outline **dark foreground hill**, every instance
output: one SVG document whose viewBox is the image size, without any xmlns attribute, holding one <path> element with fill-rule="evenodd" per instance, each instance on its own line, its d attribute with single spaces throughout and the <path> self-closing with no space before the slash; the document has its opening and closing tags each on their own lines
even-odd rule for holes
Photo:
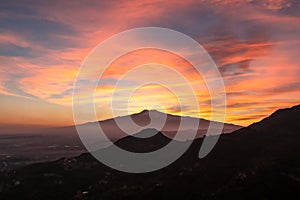
<svg viewBox="0 0 300 200">
<path fill-rule="evenodd" d="M 88 154 L 84 154 L 78 157 L 69 159 L 65 158 L 52 162 L 31 165 L 6 173 L 2 173 L 0 181 L 0 199 L 28 199 L 32 200 L 69 199 L 300 199 L 300 116 L 300 105 L 292 108 L 277 111 L 262 121 L 236 131 L 231 134 L 221 136 L 217 144 L 210 154 L 202 160 L 197 157 L 203 139 L 197 139 L 183 156 L 171 165 L 159 171 L 143 174 L 132 174 L 115 171 L 101 164 Z M 126 149 L 139 152 L 156 149 L 168 143 L 169 139 L 158 133 L 146 139 L 139 139 L 129 136 L 118 141 L 117 145 Z M 140 134 L 149 134 L 155 130 L 146 130 Z"/>
<path fill-rule="evenodd" d="M 153 110 L 145 110 L 131 115 L 122 116 L 101 121 L 92 122 L 75 126 L 57 127 L 50 127 L 12 126 L 8 127 L 4 126 L 0 126 L 0 169 L 13 169 L 35 163 L 40 162 L 47 162 L 56 160 L 62 157 L 74 157 L 86 152 L 86 150 L 79 137 L 76 128 L 80 127 L 80 130 L 84 133 L 88 133 L 89 138 L 93 138 L 89 142 L 93 144 L 97 143 L 94 136 L 99 136 L 98 129 L 99 124 L 111 141 L 117 141 L 125 137 L 139 132 L 145 129 L 159 129 L 166 137 L 173 138 L 179 129 L 178 140 L 184 141 L 191 138 L 191 129 L 197 132 L 196 138 L 201 138 L 206 133 L 210 123 L 216 125 L 221 124 L 200 118 L 173 115 Z M 233 124 L 224 124 L 222 133 L 230 133 L 243 127 Z M 103 138 L 98 138 L 98 142 L 102 144 L 101 148 L 108 146 L 108 143 L 103 142 Z M 132 126 L 133 123 L 139 126 Z M 152 141 L 147 140 L 147 144 Z M 96 148 L 99 148 L 97 144 Z M 180 122 L 181 126 L 179 127 Z"/>
</svg>

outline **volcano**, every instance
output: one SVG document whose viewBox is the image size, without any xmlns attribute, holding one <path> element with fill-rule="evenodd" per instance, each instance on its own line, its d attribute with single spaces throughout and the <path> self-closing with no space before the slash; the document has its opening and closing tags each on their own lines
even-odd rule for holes
<svg viewBox="0 0 300 200">
<path fill-rule="evenodd" d="M 180 158 L 170 165 L 157 171 L 143 174 L 131 174 L 114 170 L 100 163 L 88 153 L 72 158 L 63 158 L 56 161 L 30 165 L 6 173 L 2 172 L 0 179 L 1 191 L 0 195 L 1 199 L 50 199 L 153 199 L 206 199 L 210 200 L 217 199 L 300 199 L 300 147 L 299 143 L 300 139 L 300 105 L 294 107 L 277 111 L 261 121 L 235 131 L 229 134 L 223 134 L 214 148 L 205 158 L 199 160 L 198 153 L 204 138 L 195 139 L 190 147 Z M 115 144 L 120 147 L 131 151 L 142 152 L 159 148 L 172 140 L 155 129 L 145 129 L 134 135 L 130 135 L 116 141 Z"/>
</svg>

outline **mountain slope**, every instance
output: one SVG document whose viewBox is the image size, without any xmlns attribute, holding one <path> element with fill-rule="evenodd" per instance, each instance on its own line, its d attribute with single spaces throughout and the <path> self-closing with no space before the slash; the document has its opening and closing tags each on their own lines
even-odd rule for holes
<svg viewBox="0 0 300 200">
<path fill-rule="evenodd" d="M 128 136 L 121 139 L 114 143 L 116 145 L 121 148 L 128 151 L 139 153 L 149 152 L 157 150 L 163 147 L 168 144 L 171 140 L 171 139 L 167 137 L 156 129 L 146 129 L 138 133 L 133 136 Z"/>
<path fill-rule="evenodd" d="M 101 164 L 88 154 L 84 154 L 78 157 L 70 159 L 61 159 L 56 162 L 37 164 L 22 168 L 8 174 L 3 175 L 0 184 L 4 188 L 0 194 L 0 199 L 136 199 L 300 199 L 300 144 L 299 124 L 300 116 L 299 106 L 291 108 L 276 112 L 260 122 L 239 130 L 231 134 L 222 135 L 217 144 L 210 154 L 203 159 L 198 159 L 198 152 L 203 139 L 197 139 L 183 156 L 171 165 L 158 171 L 144 174 L 131 174 L 115 171 Z M 169 141 L 161 133 L 153 134 L 157 131 L 149 129 L 144 132 L 138 133 L 146 136 L 150 135 L 142 145 L 137 145 L 135 137 L 129 136 L 115 143 L 124 147 L 143 149 L 145 145 L 155 145 Z M 273 131 L 268 131 L 266 127 L 270 128 Z M 285 127 L 285 123 L 290 124 Z"/>
<path fill-rule="evenodd" d="M 50 128 L 40 127 L 33 130 L 25 127 L 16 129 L 21 132 L 17 134 L 0 134 L 0 140 L 2 145 L 0 145 L 0 168 L 12 169 L 41 161 L 45 162 L 55 160 L 65 156 L 68 157 L 77 156 L 86 151 L 86 150 L 79 137 L 75 126 L 69 126 L 67 127 L 56 127 Z M 96 148 L 103 148 L 109 146 L 109 143 L 104 142 L 103 138 L 99 137 L 99 133 L 95 130 L 99 124 L 105 132 L 108 137 L 114 142 L 129 135 L 123 131 L 122 131 L 116 123 L 116 119 L 125 127 L 130 135 L 141 131 L 144 129 L 152 128 L 162 130 L 163 134 L 169 138 L 173 138 L 177 132 L 180 121 L 184 121 L 185 125 L 179 130 L 178 139 L 183 141 L 188 139 L 192 139 L 191 128 L 195 123 L 199 123 L 199 126 L 193 127 L 197 129 L 197 137 L 201 137 L 206 134 L 207 128 L 210 122 L 207 120 L 189 117 L 182 117 L 163 113 L 153 110 L 145 110 L 141 112 L 127 116 L 118 117 L 115 119 L 111 119 L 79 125 L 80 129 L 84 129 L 83 133 L 85 136 L 89 135 L 87 140 L 92 144 L 101 142 L 102 146 L 96 145 Z M 242 127 L 231 124 L 224 124 L 223 133 L 229 133 Z M 166 119 L 166 123 L 164 127 L 159 127 L 154 123 L 150 124 L 150 115 L 159 123 Z M 130 126 L 129 120 L 134 120 L 132 121 L 142 127 Z M 1 131 L 7 131 L 2 128 Z M 99 141 L 95 141 L 96 137 Z"/>
<path fill-rule="evenodd" d="M 300 125 L 299 121 L 300 105 L 298 105 L 291 108 L 281 109 L 280 109 L 275 112 L 268 117 L 257 123 L 255 123 L 249 126 L 249 128 L 255 129 L 255 130 L 263 132 L 264 131 L 272 131 L 279 132 L 281 131 L 286 133 L 287 131 L 292 132 L 294 132 L 299 131 Z"/>
<path fill-rule="evenodd" d="M 206 134 L 208 128 L 210 123 L 214 124 L 218 124 L 221 122 L 215 122 L 207 120 L 201 118 L 197 118 L 167 114 L 154 110 L 144 110 L 139 113 L 134 114 L 125 116 L 118 117 L 102 121 L 89 123 L 80 126 L 86 127 L 87 130 L 92 130 L 93 127 L 99 124 L 107 136 L 113 141 L 119 140 L 121 138 L 128 136 L 128 132 L 130 134 L 136 133 L 149 128 L 161 130 L 163 134 L 172 139 L 179 130 L 179 139 L 184 141 L 185 140 L 190 139 L 189 133 L 191 129 L 197 130 L 197 138 L 201 137 Z M 237 125 L 224 123 L 223 129 L 222 133 L 228 133 L 237 130 L 243 127 Z M 125 132 L 121 129 L 126 129 L 127 131 Z M 178 125 L 181 123 L 181 126 Z M 132 122 L 136 124 L 132 124 Z M 134 125 L 138 125 L 138 127 Z"/>
</svg>

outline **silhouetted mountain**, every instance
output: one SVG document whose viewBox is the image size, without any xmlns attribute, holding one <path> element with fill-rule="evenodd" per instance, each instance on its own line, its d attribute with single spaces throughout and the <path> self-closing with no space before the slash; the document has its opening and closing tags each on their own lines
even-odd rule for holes
<svg viewBox="0 0 300 200">
<path fill-rule="evenodd" d="M 117 142 L 114 143 L 119 147 L 125 150 L 138 153 L 148 152 L 157 150 L 163 147 L 168 144 L 171 140 L 171 139 L 167 137 L 156 129 L 146 129 L 138 133 L 133 136 L 128 136 L 117 141 Z"/>
<path fill-rule="evenodd" d="M 79 157 L 62 159 L 54 162 L 31 165 L 11 172 L 2 174 L 0 185 L 0 198 L 5 199 L 126 199 L 260 199 L 300 199 L 300 147 L 298 143 L 300 139 L 300 114 L 299 105 L 292 108 L 280 110 L 274 113 L 264 120 L 229 134 L 222 135 L 215 147 L 205 158 L 199 159 L 198 154 L 203 138 L 196 139 L 182 157 L 168 167 L 155 172 L 140 174 L 129 174 L 113 170 L 98 162 L 90 154 L 83 154 Z M 163 134 L 153 129 L 148 129 L 137 134 L 138 137 L 151 136 L 144 139 L 128 136 L 116 142 L 118 146 L 136 151 L 143 151 L 148 148 L 157 148 L 169 141 Z"/>
<path fill-rule="evenodd" d="M 262 120 L 261 122 L 250 125 L 249 127 L 258 131 L 266 131 L 271 132 L 269 131 L 283 132 L 286 134 L 289 132 L 295 132 L 300 130 L 299 116 L 300 110 L 300 105 L 298 105 L 291 108 L 281 109 L 280 109 L 275 112 L 268 117 Z"/>
<path fill-rule="evenodd" d="M 105 133 L 109 137 L 111 141 L 115 141 L 127 136 L 141 131 L 145 129 L 154 129 L 161 130 L 162 133 L 169 138 L 172 138 L 176 135 L 177 131 L 179 135 L 178 139 L 181 140 L 194 139 L 189 136 L 191 129 L 197 130 L 197 138 L 201 137 L 206 134 L 208 128 L 210 123 L 215 124 L 220 124 L 220 122 L 213 122 L 201 118 L 197 118 L 184 116 L 180 116 L 163 113 L 155 110 L 145 110 L 131 115 L 123 116 L 118 117 L 97 122 L 91 122 L 80 126 L 88 132 L 92 131 L 94 126 L 98 126 L 98 122 Z M 243 127 L 231 124 L 230 124 L 225 123 L 223 127 L 222 133 L 230 133 Z M 136 123 L 139 126 L 135 126 Z M 123 130 L 126 129 L 126 131 Z"/>
<path fill-rule="evenodd" d="M 12 129 L 12 127 L 1 127 L 0 140 L 2 145 L 0 145 L 0 168 L 12 169 L 34 163 L 52 161 L 64 157 L 72 157 L 77 156 L 86 151 L 79 137 L 75 126 L 59 127 L 46 128 L 44 127 L 19 127 Z M 196 137 L 201 137 L 206 134 L 209 123 L 208 120 L 189 117 L 183 117 L 167 114 L 153 110 L 145 110 L 141 112 L 134 114 L 101 121 L 82 124 L 78 126 L 83 134 L 87 137 L 86 142 L 89 142 L 92 147 L 95 143 L 95 149 L 109 147 L 109 143 L 104 140 L 103 137 L 99 137 L 98 127 L 99 123 L 109 139 L 113 142 L 143 130 L 152 128 L 161 130 L 166 137 L 173 138 L 179 131 L 177 139 L 183 141 L 194 138 L 194 131 L 197 133 Z M 242 127 L 231 124 L 224 124 L 223 133 L 229 133 Z M 121 123 L 121 127 L 127 129 L 125 133 L 116 122 Z M 180 122 L 185 124 L 179 129 Z M 130 121 L 134 123 L 139 126 L 133 126 Z M 212 122 L 212 124 L 218 124 L 218 122 Z M 196 130 L 189 130 L 193 128 Z M 99 146 L 100 142 L 102 146 Z M 150 120 L 150 115 L 152 120 Z"/>
</svg>

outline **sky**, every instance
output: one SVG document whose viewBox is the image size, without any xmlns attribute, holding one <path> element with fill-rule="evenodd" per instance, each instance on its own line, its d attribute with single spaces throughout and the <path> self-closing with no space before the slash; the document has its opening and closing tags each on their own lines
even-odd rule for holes
<svg viewBox="0 0 300 200">
<path fill-rule="evenodd" d="M 72 94 L 74 81 L 81 65 L 94 47 L 111 36 L 125 30 L 140 27 L 162 27 L 179 31 L 189 36 L 201 44 L 215 61 L 223 78 L 227 99 L 227 107 L 226 122 L 245 126 L 262 119 L 279 108 L 290 107 L 300 103 L 300 35 L 300 2 L 296 0 L 249 0 L 243 1 L 233 0 L 137 1 L 101 1 L 97 0 L 87 1 L 74 0 L 32 1 L 11 1 L 1 1 L 0 11 L 0 126 L 28 125 L 51 126 L 63 126 L 73 124 L 72 105 Z M 192 66 L 183 59 L 169 52 L 149 49 L 130 53 L 115 60 L 101 78 L 102 82 L 96 90 L 98 120 L 112 118 L 112 113 L 108 104 L 117 82 L 127 71 L 138 65 L 149 63 L 159 63 L 175 69 L 182 74 L 195 89 L 201 113 L 198 113 L 190 102 L 191 95 L 182 88 L 182 81 L 177 83 L 176 95 L 161 85 L 149 84 L 137 88 L 129 100 L 129 113 L 135 113 L 145 109 L 157 108 L 171 114 L 210 118 L 210 97 L 202 77 L 194 71 Z M 126 82 L 136 81 L 140 83 L 149 76 L 155 76 L 160 79 L 174 80 L 158 64 L 149 65 L 137 76 L 127 78 Z M 117 109 L 121 115 L 126 114 L 124 110 L 124 99 L 120 98 Z M 177 98 L 178 95 L 184 97 L 180 109 Z M 127 90 L 125 83 L 119 91 Z"/>
</svg>

